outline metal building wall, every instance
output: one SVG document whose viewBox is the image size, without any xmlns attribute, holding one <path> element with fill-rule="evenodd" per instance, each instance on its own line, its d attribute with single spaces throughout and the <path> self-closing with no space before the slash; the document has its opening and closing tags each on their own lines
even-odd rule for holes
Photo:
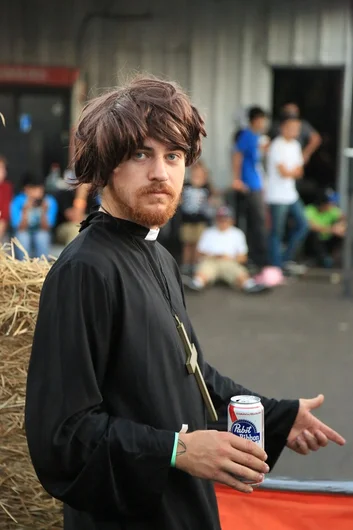
<svg viewBox="0 0 353 530">
<path fill-rule="evenodd" d="M 190 93 L 205 115 L 209 134 L 204 147 L 204 158 L 211 168 L 214 180 L 218 185 L 225 186 L 230 180 L 230 139 L 235 126 L 235 117 L 241 108 L 256 103 L 271 109 L 272 83 L 272 66 L 306 66 L 345 65 L 347 70 L 342 125 L 342 145 L 347 146 L 351 108 L 352 56 L 352 14 L 349 0 L 246 0 L 201 0 L 170 2 L 166 0 L 133 0 L 126 2 L 119 0 L 71 0 L 52 1 L 36 0 L 2 0 L 2 15 L 0 19 L 0 63 L 78 66 L 86 74 L 92 94 L 120 82 L 133 71 L 146 71 L 178 80 Z M 151 15 L 146 19 L 93 18 L 86 24 L 84 33 L 80 30 L 82 19 L 89 13 L 106 11 L 129 15 Z M 345 177 L 345 162 L 342 160 L 341 175 Z M 81 35 L 81 53 L 78 49 L 79 35 Z"/>
<path fill-rule="evenodd" d="M 235 125 L 234 117 L 242 107 L 257 103 L 271 109 L 272 105 L 272 66 L 291 66 L 295 67 L 345 65 L 346 69 L 341 132 L 342 145 L 346 146 L 348 142 L 352 95 L 351 91 L 352 77 L 352 14 L 349 1 L 333 2 L 329 0 L 306 0 L 285 1 L 281 0 L 237 2 L 220 0 L 209 4 L 209 10 L 204 10 L 202 17 L 194 28 L 192 45 L 191 78 L 191 90 L 198 103 L 207 113 L 209 135 L 205 157 L 215 173 L 216 180 L 223 184 L 230 182 L 230 138 Z M 343 191 L 347 174 L 346 161 L 341 157 L 340 182 Z"/>
</svg>

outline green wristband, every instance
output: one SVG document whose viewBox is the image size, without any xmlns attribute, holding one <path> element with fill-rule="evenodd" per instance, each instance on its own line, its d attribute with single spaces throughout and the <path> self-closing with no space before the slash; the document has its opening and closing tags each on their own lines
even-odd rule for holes
<svg viewBox="0 0 353 530">
<path fill-rule="evenodd" d="M 179 437 L 179 433 L 176 432 L 175 434 L 175 438 L 174 443 L 172 455 L 170 465 L 171 467 L 175 467 L 176 461 L 177 448 L 178 444 Z"/>
</svg>

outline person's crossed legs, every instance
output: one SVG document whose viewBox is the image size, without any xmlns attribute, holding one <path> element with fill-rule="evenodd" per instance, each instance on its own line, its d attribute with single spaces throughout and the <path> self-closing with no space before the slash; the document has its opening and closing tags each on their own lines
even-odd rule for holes
<svg viewBox="0 0 353 530">
<path fill-rule="evenodd" d="M 23 230 L 16 232 L 15 236 L 24 249 L 31 258 L 35 257 L 48 256 L 50 250 L 51 236 L 50 232 L 45 230 L 39 230 L 31 232 L 27 230 Z M 25 259 L 25 255 L 23 251 L 17 247 L 15 249 L 16 258 L 20 260 Z"/>
<path fill-rule="evenodd" d="M 246 268 L 242 265 L 238 263 L 233 259 L 222 259 L 209 257 L 203 259 L 197 267 L 194 277 L 190 279 L 185 278 L 185 285 L 195 291 L 200 291 L 205 287 L 219 280 L 224 281 L 227 285 L 239 289 L 248 294 L 253 294 L 263 292 L 269 289 L 263 285 L 256 283 L 256 281 L 251 278 Z"/>
</svg>

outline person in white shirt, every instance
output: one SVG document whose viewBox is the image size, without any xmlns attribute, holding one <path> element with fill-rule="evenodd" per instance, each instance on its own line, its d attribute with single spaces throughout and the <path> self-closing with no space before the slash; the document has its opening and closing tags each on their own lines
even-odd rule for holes
<svg viewBox="0 0 353 530">
<path fill-rule="evenodd" d="M 267 168 L 268 177 L 266 195 L 266 201 L 269 206 L 271 225 L 269 239 L 270 262 L 273 266 L 286 269 L 286 264 L 292 261 L 300 243 L 304 240 L 307 234 L 308 226 L 303 205 L 296 188 L 296 180 L 302 178 L 303 174 L 304 161 L 300 144 L 296 139 L 300 131 L 300 120 L 294 117 L 288 117 L 282 121 L 280 130 L 281 135 L 274 139 L 269 149 Z M 282 242 L 288 217 L 292 217 L 292 223 L 286 249 L 282 252 Z"/>
<path fill-rule="evenodd" d="M 266 291 L 268 288 L 252 279 L 244 265 L 247 261 L 248 249 L 244 233 L 239 229 L 233 226 L 234 222 L 234 216 L 232 210 L 226 206 L 222 206 L 217 210 L 216 217 L 216 226 L 205 229 L 198 243 L 197 249 L 200 260 L 198 264 L 193 278 L 185 276 L 183 279 L 185 286 L 195 291 L 200 291 L 209 284 L 213 283 L 218 280 L 221 280 L 232 286 L 237 287 L 249 294 L 254 294 Z"/>
</svg>

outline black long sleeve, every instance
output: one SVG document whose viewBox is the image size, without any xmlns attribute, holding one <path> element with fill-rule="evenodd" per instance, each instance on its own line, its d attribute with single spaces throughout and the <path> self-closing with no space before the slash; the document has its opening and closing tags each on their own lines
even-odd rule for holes
<svg viewBox="0 0 353 530">
<path fill-rule="evenodd" d="M 97 268 L 80 262 L 71 262 L 63 265 L 54 266 L 47 277 L 42 292 L 28 375 L 25 422 L 30 453 L 34 467 L 43 486 L 51 495 L 63 501 L 72 507 L 106 519 L 120 515 L 142 514 L 152 512 L 159 503 L 167 482 L 175 434 L 171 431 L 156 429 L 146 425 L 111 415 L 109 406 L 102 396 L 110 357 L 120 354 L 112 349 L 118 341 L 119 327 L 119 309 L 116 302 L 118 298 Z"/>
</svg>

